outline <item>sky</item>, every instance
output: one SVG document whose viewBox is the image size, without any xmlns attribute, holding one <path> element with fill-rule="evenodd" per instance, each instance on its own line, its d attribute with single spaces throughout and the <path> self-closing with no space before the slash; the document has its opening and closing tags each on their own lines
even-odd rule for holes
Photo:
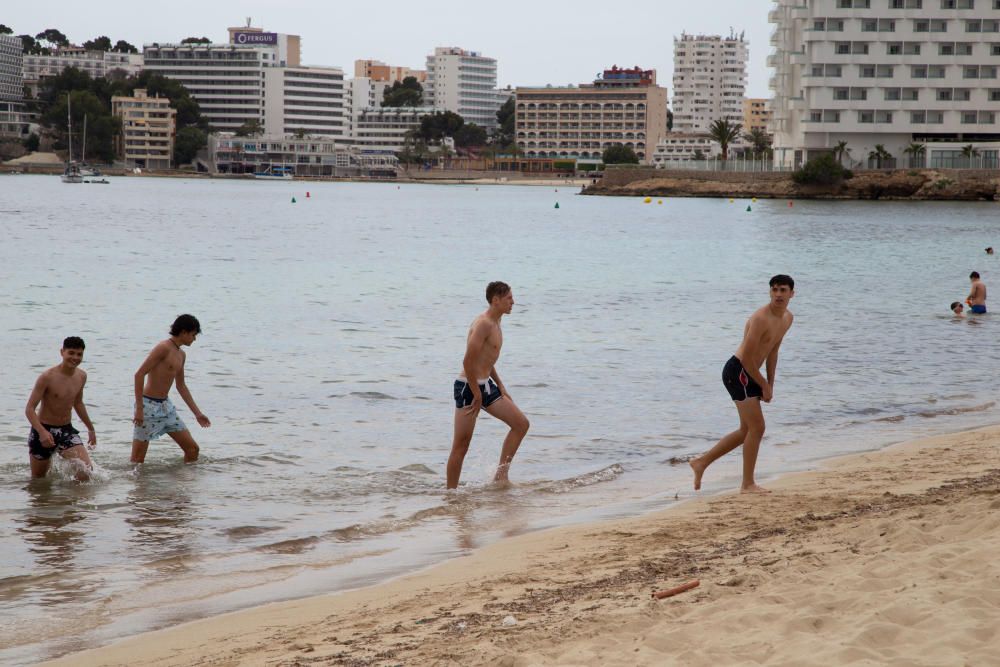
<svg viewBox="0 0 1000 667">
<path fill-rule="evenodd" d="M 58 28 L 75 44 L 102 35 L 136 44 L 176 42 L 192 35 L 226 43 L 228 27 L 245 25 L 247 18 L 267 31 L 301 35 L 303 64 L 341 67 L 352 77 L 354 60 L 367 58 L 423 70 L 426 56 L 437 46 L 456 46 L 498 59 L 498 85 L 532 86 L 577 84 L 592 81 L 598 72 L 613 65 L 657 69 L 658 84 L 666 86 L 672 98 L 673 38 L 683 33 L 728 35 L 731 29 L 745 34 L 750 43 L 747 96 L 768 98 L 766 58 L 770 50 L 767 14 L 774 4 L 769 0 L 519 0 L 480 2 L 378 0 L 367 2 L 339 0 L 172 0 L 160 4 L 126 0 L 51 0 L 39 3 L 4 0 L 0 20 L 17 34 L 36 34 L 47 28 Z"/>
</svg>

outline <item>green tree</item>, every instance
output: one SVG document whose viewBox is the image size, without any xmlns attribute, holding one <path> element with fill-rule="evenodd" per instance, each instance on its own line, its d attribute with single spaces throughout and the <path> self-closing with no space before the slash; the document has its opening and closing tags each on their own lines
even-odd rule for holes
<svg viewBox="0 0 1000 667">
<path fill-rule="evenodd" d="M 755 128 L 743 135 L 744 140 L 751 144 L 751 150 L 755 156 L 765 155 L 769 151 L 771 144 L 771 137 L 763 130 L 759 128 Z"/>
<path fill-rule="evenodd" d="M 36 133 L 31 133 L 24 141 L 24 148 L 30 152 L 35 152 L 39 150 L 39 146 L 40 142 L 39 137 Z"/>
<path fill-rule="evenodd" d="M 709 128 L 709 136 L 718 143 L 719 143 L 723 160 L 728 160 L 728 151 L 730 144 L 738 139 L 743 125 L 739 123 L 731 123 L 725 119 L 718 119 L 711 124 Z"/>
<path fill-rule="evenodd" d="M 51 54 L 51 49 L 44 47 L 31 35 L 24 34 L 18 36 L 22 42 L 22 51 L 24 54 L 37 55 L 47 55 Z"/>
<path fill-rule="evenodd" d="M 885 148 L 883 144 L 876 144 L 873 150 L 869 152 L 868 159 L 869 159 L 869 163 L 874 162 L 877 169 L 881 169 L 883 165 L 888 163 L 892 160 L 892 156 Z"/>
<path fill-rule="evenodd" d="M 207 132 L 196 126 L 189 126 L 178 130 L 176 134 L 174 148 L 174 164 L 178 166 L 192 162 L 200 149 L 207 145 Z"/>
<path fill-rule="evenodd" d="M 188 37 L 180 41 L 181 44 L 211 44 L 212 42 L 209 38 L 205 37 Z"/>
<path fill-rule="evenodd" d="M 497 145 L 505 147 L 515 142 L 515 125 L 516 117 L 515 102 L 513 96 L 510 96 L 496 113 L 498 125 L 494 135 L 494 141 Z"/>
<path fill-rule="evenodd" d="M 638 164 L 639 160 L 633 149 L 624 145 L 612 145 L 604 150 L 602 157 L 603 164 Z"/>
<path fill-rule="evenodd" d="M 415 107 L 423 105 L 423 88 L 417 79 L 413 76 L 409 76 L 404 78 L 402 82 L 398 81 L 394 82 L 392 86 L 386 86 L 384 90 L 383 97 L 382 106 L 387 107 Z"/>
<path fill-rule="evenodd" d="M 692 160 L 697 161 L 705 161 L 707 158 L 704 152 L 700 149 L 695 149 L 692 155 Z"/>
<path fill-rule="evenodd" d="M 35 35 L 35 40 L 47 42 L 50 47 L 65 47 L 70 45 L 68 39 L 59 29 L 49 28 Z"/>
<path fill-rule="evenodd" d="M 95 51 L 101 51 L 106 52 L 112 50 L 112 43 L 109 37 L 105 36 L 100 36 L 94 39 L 84 42 L 83 47 L 88 50 Z"/>
<path fill-rule="evenodd" d="M 833 153 L 838 162 L 842 165 L 844 157 L 850 157 L 851 150 L 848 145 L 848 142 L 844 141 L 839 141 L 833 149 Z"/>
<path fill-rule="evenodd" d="M 13 30 L 9 27 L 3 24 L 0 24 L 0 34 L 4 34 L 9 35 L 13 34 Z"/>
<path fill-rule="evenodd" d="M 667 112 L 667 131 L 670 132 L 673 130 L 674 119 L 674 115 L 672 111 L 668 109 Z"/>
<path fill-rule="evenodd" d="M 111 50 L 115 52 L 122 53 L 127 53 L 134 54 L 138 53 L 138 49 L 135 46 L 124 40 L 118 40 L 114 46 Z"/>
<path fill-rule="evenodd" d="M 852 177 L 851 172 L 843 167 L 837 160 L 832 153 L 824 153 L 809 160 L 799 169 L 792 173 L 793 181 L 798 184 L 809 185 L 833 185 Z"/>
<path fill-rule="evenodd" d="M 427 142 L 439 142 L 444 136 L 454 137 L 458 131 L 464 124 L 464 119 L 459 115 L 450 111 L 446 111 L 422 116 L 419 132 L 420 136 Z"/>
<path fill-rule="evenodd" d="M 466 123 L 455 132 L 454 137 L 456 146 L 465 148 L 482 146 L 486 144 L 487 140 L 487 133 L 485 129 L 473 123 Z"/>
<path fill-rule="evenodd" d="M 926 154 L 926 145 L 924 144 L 914 142 L 908 145 L 903 152 L 909 156 L 909 162 L 911 167 L 924 165 L 924 161 L 923 159 Z"/>
<path fill-rule="evenodd" d="M 971 144 L 965 146 L 961 149 L 961 153 L 963 157 L 971 159 L 979 156 L 979 151 Z"/>
<path fill-rule="evenodd" d="M 114 139 L 120 131 L 120 122 L 110 114 L 110 110 L 102 100 L 91 90 L 72 90 L 48 107 L 41 119 L 42 125 L 53 131 L 57 137 L 56 148 L 67 149 L 69 144 L 67 117 L 67 106 L 71 100 L 74 153 L 71 159 L 78 159 L 83 155 L 89 160 L 111 162 L 114 158 Z M 86 145 L 83 145 L 84 118 L 87 122 L 86 137 Z"/>
<path fill-rule="evenodd" d="M 241 137 L 254 136 L 262 134 L 263 127 L 258 119 L 251 119 L 246 121 L 235 131 L 235 135 Z"/>
</svg>

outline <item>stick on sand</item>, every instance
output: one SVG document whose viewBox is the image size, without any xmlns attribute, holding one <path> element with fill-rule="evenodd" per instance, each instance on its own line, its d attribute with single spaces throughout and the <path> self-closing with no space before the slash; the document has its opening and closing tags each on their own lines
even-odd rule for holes
<svg viewBox="0 0 1000 667">
<path fill-rule="evenodd" d="M 687 583 L 673 588 L 659 591 L 652 593 L 652 598 L 657 599 L 661 599 L 674 596 L 700 586 L 700 580 L 694 580 Z"/>
</svg>

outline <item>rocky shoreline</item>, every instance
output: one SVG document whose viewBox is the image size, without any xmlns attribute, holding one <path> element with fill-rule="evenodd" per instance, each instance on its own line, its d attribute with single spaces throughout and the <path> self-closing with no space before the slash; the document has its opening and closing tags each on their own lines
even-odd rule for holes
<svg viewBox="0 0 1000 667">
<path fill-rule="evenodd" d="M 802 199 L 860 200 L 973 201 L 1000 201 L 1000 170 L 898 170 L 856 172 L 852 178 L 833 185 L 800 185 L 795 183 L 789 173 L 748 174 L 717 172 L 675 172 L 660 170 L 635 170 L 631 173 L 607 173 L 604 181 L 587 186 L 581 194 L 610 196 L 741 197 Z"/>
</svg>

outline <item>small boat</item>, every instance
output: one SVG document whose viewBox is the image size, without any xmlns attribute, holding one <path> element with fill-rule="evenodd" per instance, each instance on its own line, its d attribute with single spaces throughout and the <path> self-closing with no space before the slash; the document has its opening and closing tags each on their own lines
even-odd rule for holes
<svg viewBox="0 0 1000 667">
<path fill-rule="evenodd" d="M 84 180 L 84 183 L 91 184 L 108 184 L 111 182 L 104 178 L 95 179 L 90 177 L 90 180 Z"/>
<path fill-rule="evenodd" d="M 68 128 L 67 132 L 68 142 L 68 159 L 61 177 L 62 183 L 71 183 L 76 184 L 83 183 L 83 176 L 79 164 L 73 161 L 72 140 L 71 101 L 69 93 L 67 93 L 67 116 Z"/>
<path fill-rule="evenodd" d="M 68 162 L 61 177 L 62 182 L 67 183 L 72 183 L 76 184 L 85 182 L 78 163 L 72 162 Z"/>
</svg>

